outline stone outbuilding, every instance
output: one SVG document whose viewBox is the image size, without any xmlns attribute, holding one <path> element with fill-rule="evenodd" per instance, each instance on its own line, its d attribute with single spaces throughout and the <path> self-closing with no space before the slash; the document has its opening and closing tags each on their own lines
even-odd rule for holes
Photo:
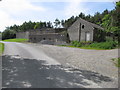
<svg viewBox="0 0 120 90">
<path fill-rule="evenodd" d="M 36 43 L 44 41 L 51 42 L 57 42 L 61 43 L 63 42 L 78 41 L 93 41 L 100 42 L 105 40 L 104 29 L 98 25 L 92 23 L 87 21 L 80 18 L 78 18 L 68 29 L 62 28 L 46 28 L 29 30 L 25 32 L 20 32 L 16 33 L 16 38 L 24 38 L 29 39 L 30 42 Z"/>
<path fill-rule="evenodd" d="M 104 29 L 98 25 L 92 23 L 80 18 L 78 18 L 68 29 L 67 31 L 69 36 L 70 41 L 98 41 L 96 42 L 104 41 L 105 37 L 103 36 L 105 36 L 103 31 Z"/>
<path fill-rule="evenodd" d="M 41 28 L 43 29 L 30 30 L 29 33 L 29 41 L 32 42 L 37 43 L 38 42 L 45 41 L 58 42 L 66 42 L 67 39 L 66 34 L 67 32 L 65 28 L 59 28 L 55 29 L 51 28 Z"/>
</svg>

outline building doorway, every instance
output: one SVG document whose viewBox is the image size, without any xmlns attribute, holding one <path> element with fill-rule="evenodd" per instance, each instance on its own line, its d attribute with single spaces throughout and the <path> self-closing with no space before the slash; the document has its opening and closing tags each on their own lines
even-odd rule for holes
<svg viewBox="0 0 120 90">
<path fill-rule="evenodd" d="M 86 37 L 85 41 L 90 41 L 90 33 L 88 32 L 86 32 L 85 39 Z"/>
</svg>

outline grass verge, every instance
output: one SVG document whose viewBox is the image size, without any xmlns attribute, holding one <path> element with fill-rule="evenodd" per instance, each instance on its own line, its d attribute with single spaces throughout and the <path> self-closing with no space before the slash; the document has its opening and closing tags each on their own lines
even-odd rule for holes
<svg viewBox="0 0 120 90">
<path fill-rule="evenodd" d="M 83 47 L 85 46 L 81 47 L 78 47 L 70 45 L 58 45 L 64 47 L 65 47 L 78 48 L 82 49 L 86 49 L 99 50 L 109 50 L 107 49 L 98 48 L 88 47 Z"/>
<path fill-rule="evenodd" d="M 105 50 L 114 49 L 118 47 L 118 42 L 113 41 L 109 41 L 108 43 L 108 41 L 104 42 L 98 42 L 100 43 L 96 42 L 83 42 L 73 41 L 69 44 L 71 45 L 59 45 L 62 46 L 71 47 L 85 49 L 90 49 L 101 50 Z"/>
<path fill-rule="evenodd" d="M 4 44 L 2 43 L 0 43 L 0 54 L 1 56 L 4 50 Z"/>
<path fill-rule="evenodd" d="M 120 57 L 118 58 L 114 58 L 112 59 L 117 67 L 120 67 Z"/>
<path fill-rule="evenodd" d="M 2 41 L 9 42 L 27 42 L 29 40 L 27 39 L 7 39 Z"/>
</svg>

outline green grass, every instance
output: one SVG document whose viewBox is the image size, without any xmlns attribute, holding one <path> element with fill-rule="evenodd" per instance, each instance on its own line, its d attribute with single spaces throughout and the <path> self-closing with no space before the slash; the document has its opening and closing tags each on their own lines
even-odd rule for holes
<svg viewBox="0 0 120 90">
<path fill-rule="evenodd" d="M 75 48 L 88 49 L 102 50 L 105 50 L 114 49 L 118 47 L 118 42 L 114 41 L 98 42 L 100 43 L 96 42 L 83 42 L 73 41 L 69 44 L 71 45 L 59 45 L 62 46 L 71 47 Z"/>
<path fill-rule="evenodd" d="M 120 67 L 120 57 L 118 58 L 114 58 L 112 59 L 117 67 Z"/>
<path fill-rule="evenodd" d="M 2 43 L 0 43 L 0 54 L 1 56 L 4 50 L 4 44 Z"/>
<path fill-rule="evenodd" d="M 2 41 L 11 42 L 27 42 L 29 40 L 27 39 L 7 39 Z"/>
<path fill-rule="evenodd" d="M 98 42 L 96 42 L 89 45 L 87 47 L 95 48 L 106 49 L 114 49 L 118 46 L 117 42 L 111 41 L 107 42 L 109 41 L 105 42 L 96 43 Z"/>
<path fill-rule="evenodd" d="M 68 45 L 58 45 L 64 47 L 65 47 L 78 48 L 82 49 L 86 49 L 99 50 L 109 50 L 107 49 L 96 48 L 90 47 L 79 47 Z"/>
</svg>

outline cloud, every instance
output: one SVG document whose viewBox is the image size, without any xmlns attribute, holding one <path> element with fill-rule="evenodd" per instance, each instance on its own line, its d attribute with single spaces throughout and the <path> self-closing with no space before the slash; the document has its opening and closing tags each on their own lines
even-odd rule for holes
<svg viewBox="0 0 120 90">
<path fill-rule="evenodd" d="M 79 12 L 82 12 L 86 14 L 87 14 L 88 8 L 85 6 L 84 5 L 82 2 L 82 0 L 76 0 L 73 2 L 71 2 L 72 0 L 69 2 L 68 1 L 68 5 L 66 5 L 64 12 L 66 17 L 70 17 L 72 15 L 77 15 L 81 13 Z"/>
<path fill-rule="evenodd" d="M 80 2 L 78 1 L 83 2 L 115 2 L 120 0 L 29 0 L 32 2 L 73 2 L 75 1 Z"/>
<path fill-rule="evenodd" d="M 19 24 L 22 23 L 22 20 L 18 20 L 18 19 L 19 18 L 21 14 L 24 15 L 20 17 L 24 17 L 23 18 L 27 15 L 23 14 L 26 13 L 30 11 L 30 12 L 35 11 L 44 12 L 45 10 L 46 9 L 40 6 L 36 6 L 32 4 L 29 0 L 3 0 L 1 1 L 0 2 L 0 21 L 1 19 L 0 26 L 0 31 L 2 31 L 6 28 L 5 27 L 15 24 Z M 17 17 L 17 19 L 14 18 L 14 16 Z"/>
<path fill-rule="evenodd" d="M 30 21 L 28 20 L 37 21 L 41 20 L 44 21 L 52 21 L 56 18 L 62 19 L 66 19 L 72 16 L 73 15 L 77 15 L 81 12 L 82 12 L 86 14 L 90 13 L 89 8 L 86 7 L 88 6 L 86 6 L 81 2 L 113 2 L 113 0 L 3 0 L 1 1 L 0 2 L 0 21 L 1 19 L 0 26 L 0 31 L 2 31 L 6 28 L 4 27 L 10 26 L 15 24 L 19 25 L 23 23 L 25 21 Z M 40 3 L 42 2 L 51 2 L 56 4 L 60 4 L 58 3 L 60 2 L 66 2 L 62 4 L 60 6 L 58 5 L 58 6 L 53 4 L 52 6 L 51 3 Z M 59 2 L 57 3 L 55 2 Z"/>
<path fill-rule="evenodd" d="M 4 1 L 0 2 L 0 8 L 4 8 L 5 11 L 16 12 L 22 11 L 25 10 L 33 10 L 44 11 L 45 9 L 44 8 L 39 6 L 39 7 L 31 4 L 29 1 L 30 0 L 2 0 Z"/>
<path fill-rule="evenodd" d="M 6 27 L 11 25 L 12 23 L 12 25 L 16 23 L 17 24 L 21 24 L 21 22 L 10 18 L 10 16 L 6 13 L 2 11 L 0 11 L 0 21 L 1 19 L 0 26 L 0 31 L 3 31 L 5 28 Z M 4 17 L 4 18 L 3 19 L 3 17 Z"/>
</svg>

